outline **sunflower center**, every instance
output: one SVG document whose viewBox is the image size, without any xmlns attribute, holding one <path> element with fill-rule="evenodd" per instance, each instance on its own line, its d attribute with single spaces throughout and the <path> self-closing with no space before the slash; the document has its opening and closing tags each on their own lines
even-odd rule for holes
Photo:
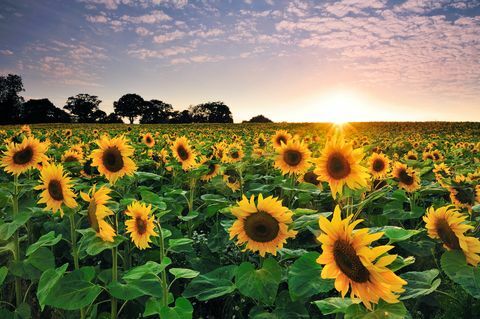
<svg viewBox="0 0 480 319">
<path fill-rule="evenodd" d="M 65 158 L 64 162 L 76 162 L 77 160 L 77 158 L 73 156 L 69 156 Z"/>
<path fill-rule="evenodd" d="M 414 180 L 413 176 L 409 175 L 406 170 L 402 169 L 399 173 L 399 178 L 400 182 L 406 185 L 412 185 L 414 181 Z"/>
<path fill-rule="evenodd" d="M 269 214 L 265 212 L 258 212 L 251 215 L 245 219 L 244 223 L 245 231 L 249 238 L 255 241 L 260 242 L 268 242 L 276 238 L 280 230 L 278 221 L 273 217 Z"/>
<path fill-rule="evenodd" d="M 15 164 L 20 165 L 26 164 L 30 162 L 32 159 L 33 155 L 33 151 L 31 147 L 29 146 L 24 149 L 15 153 L 13 156 L 13 160 Z"/>
<path fill-rule="evenodd" d="M 208 167 L 209 169 L 208 173 L 206 174 L 209 175 L 210 175 L 214 173 L 216 169 L 216 165 L 212 163 L 210 163 Z"/>
<path fill-rule="evenodd" d="M 115 147 L 109 147 L 104 153 L 102 159 L 103 164 L 109 171 L 113 172 L 117 172 L 121 170 L 124 166 L 124 162 L 121 153 L 118 148 L 114 146 Z"/>
<path fill-rule="evenodd" d="M 147 137 L 146 140 L 147 144 L 150 144 L 152 141 L 153 140 L 149 137 Z"/>
<path fill-rule="evenodd" d="M 474 204 L 475 196 L 473 189 L 474 188 L 466 187 L 453 187 L 456 191 L 455 197 L 460 203 L 465 204 L 473 205 Z"/>
<path fill-rule="evenodd" d="M 279 145 L 281 145 L 282 142 L 286 144 L 287 140 L 285 136 L 281 136 L 277 137 L 277 140 L 276 140 Z"/>
<path fill-rule="evenodd" d="M 350 164 L 349 163 L 345 157 L 345 156 L 340 153 L 337 152 L 330 155 L 327 161 L 327 170 L 330 176 L 337 180 L 342 179 L 346 177 L 350 174 L 351 170 Z"/>
<path fill-rule="evenodd" d="M 460 248 L 459 240 L 458 238 L 450 227 L 448 223 L 445 219 L 439 219 L 436 224 L 436 228 L 438 235 L 445 245 L 451 249 L 459 250 Z"/>
<path fill-rule="evenodd" d="M 60 181 L 56 180 L 51 180 L 48 185 L 48 191 L 51 197 L 55 200 L 60 201 L 64 199 L 62 187 Z"/>
<path fill-rule="evenodd" d="M 376 172 L 380 172 L 384 170 L 385 166 L 385 164 L 383 160 L 379 159 L 375 159 L 372 166 L 374 171 Z"/>
<path fill-rule="evenodd" d="M 147 224 L 146 224 L 145 220 L 144 220 L 140 217 L 136 217 L 136 221 L 135 219 L 137 231 L 140 235 L 142 235 L 146 232 L 147 228 Z"/>
<path fill-rule="evenodd" d="M 317 185 L 321 182 L 317 179 L 318 177 L 319 176 L 312 171 L 305 173 L 304 177 L 304 181 L 308 183 L 310 183 L 314 185 Z"/>
<path fill-rule="evenodd" d="M 98 221 L 96 215 L 96 210 L 97 206 L 95 200 L 91 200 L 88 207 L 87 213 L 89 223 L 92 229 L 93 229 L 98 232 L 99 230 L 99 226 Z"/>
<path fill-rule="evenodd" d="M 236 159 L 239 158 L 239 152 L 237 151 L 233 151 L 231 154 L 232 158 Z"/>
<path fill-rule="evenodd" d="M 189 156 L 188 152 L 183 145 L 179 145 L 177 148 L 177 151 L 178 155 L 182 161 L 188 160 Z"/>
<path fill-rule="evenodd" d="M 265 143 L 266 144 L 263 138 L 259 138 L 258 140 L 258 144 L 261 148 L 265 147 Z"/>
<path fill-rule="evenodd" d="M 415 160 L 418 158 L 414 155 L 409 155 L 408 158 L 410 160 Z"/>
<path fill-rule="evenodd" d="M 302 154 L 297 150 L 288 150 L 284 152 L 283 158 L 286 163 L 291 166 L 296 166 L 301 162 L 302 158 Z"/>
<path fill-rule="evenodd" d="M 334 259 L 336 264 L 344 274 L 352 280 L 356 282 L 363 283 L 369 281 L 369 272 L 367 268 L 363 265 L 354 248 L 347 242 L 343 240 L 336 240 L 333 246 L 333 251 Z"/>
</svg>

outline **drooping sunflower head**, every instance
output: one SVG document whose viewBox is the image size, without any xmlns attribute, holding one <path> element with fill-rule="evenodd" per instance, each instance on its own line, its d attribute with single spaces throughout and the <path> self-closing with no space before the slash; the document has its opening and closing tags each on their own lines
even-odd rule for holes
<svg viewBox="0 0 480 319">
<path fill-rule="evenodd" d="M 473 226 L 466 224 L 467 216 L 462 214 L 452 206 L 444 206 L 437 209 L 431 207 L 427 210 L 427 214 L 423 217 L 429 237 L 441 240 L 445 249 L 450 250 L 462 250 L 468 263 L 476 267 L 480 261 L 480 240 L 474 237 L 466 236 L 465 233 L 473 229 Z"/>
<path fill-rule="evenodd" d="M 189 140 L 183 136 L 176 139 L 171 148 L 173 155 L 182 166 L 183 170 L 187 170 L 195 166 L 195 154 L 189 144 Z"/>
<path fill-rule="evenodd" d="M 397 181 L 399 187 L 409 192 L 413 192 L 420 188 L 420 179 L 416 171 L 402 163 L 398 162 L 394 164 L 393 172 L 393 176 Z"/>
<path fill-rule="evenodd" d="M 296 236 L 296 231 L 289 229 L 289 226 L 292 222 L 292 217 L 293 213 L 286 207 L 282 206 L 281 201 L 271 196 L 264 198 L 260 193 L 256 204 L 253 194 L 249 200 L 244 195 L 241 201 L 238 202 L 236 207 L 232 208 L 232 213 L 237 219 L 229 230 L 230 235 L 230 239 L 237 238 L 237 245 L 245 245 L 245 250 L 249 250 L 253 252 L 258 252 L 263 257 L 267 252 L 275 256 L 278 249 L 281 249 L 288 239 Z"/>
<path fill-rule="evenodd" d="M 104 241 L 113 242 L 116 235 L 114 228 L 104 219 L 114 214 L 111 209 L 106 206 L 106 205 L 111 198 L 109 195 L 111 191 L 110 189 L 104 186 L 100 187 L 97 191 L 95 184 L 90 190 L 88 194 L 80 191 L 80 195 L 83 200 L 89 203 L 87 211 L 87 215 L 89 223 L 91 228 L 95 230 L 98 237 L 99 237 Z"/>
<path fill-rule="evenodd" d="M 275 162 L 275 167 L 281 170 L 283 175 L 290 174 L 300 174 L 307 170 L 310 166 L 310 161 L 311 153 L 309 149 L 302 143 L 292 139 L 281 145 L 281 146 L 276 148 L 277 152 L 277 156 Z"/>
<path fill-rule="evenodd" d="M 369 233 L 369 229 L 365 228 L 354 231 L 354 229 L 362 220 L 351 221 L 353 214 L 342 220 L 340 208 L 337 206 L 334 211 L 333 217 L 330 222 L 327 218 L 320 216 L 319 223 L 322 233 L 317 239 L 322 245 L 322 253 L 317 260 L 317 263 L 325 265 L 321 274 L 322 278 L 335 279 L 335 288 L 340 292 L 343 298 L 350 289 L 350 298 L 360 298 L 367 308 L 371 310 L 371 303 L 378 303 L 380 298 L 389 303 L 398 303 L 399 293 L 404 291 L 403 287 L 407 283 L 387 267 L 396 259 L 396 255 L 385 255 L 394 246 L 380 246 L 370 247 L 371 243 L 382 237 L 383 232 Z"/>
<path fill-rule="evenodd" d="M 151 236 L 158 236 L 154 229 L 154 217 L 151 213 L 151 205 L 146 205 L 146 204 L 135 201 L 128 206 L 125 214 L 131 218 L 125 222 L 126 228 L 126 232 L 130 233 L 131 239 L 139 250 L 142 250 L 150 247 L 149 243 L 151 242 Z"/>
<path fill-rule="evenodd" d="M 390 162 L 390 161 L 386 155 L 382 153 L 373 153 L 368 162 L 369 163 L 369 167 L 370 173 L 375 179 L 382 179 L 386 177 L 389 170 Z"/>
<path fill-rule="evenodd" d="M 433 172 L 435 175 L 436 180 L 444 187 L 446 185 L 444 181 L 447 178 L 451 175 L 451 171 L 449 167 L 444 163 L 440 163 L 442 164 L 434 164 L 434 167 Z"/>
<path fill-rule="evenodd" d="M 233 168 L 229 168 L 224 171 L 223 175 L 223 179 L 228 188 L 229 188 L 234 192 L 238 191 L 240 188 L 240 176 L 238 172 L 234 169 Z"/>
<path fill-rule="evenodd" d="M 282 143 L 286 144 L 292 137 L 292 135 L 285 130 L 277 130 L 271 140 L 274 147 L 275 148 L 279 147 L 283 144 Z"/>
<path fill-rule="evenodd" d="M 62 162 L 66 163 L 70 163 L 75 162 L 82 163 L 83 159 L 83 154 L 79 153 L 76 151 L 71 150 L 67 150 L 62 156 Z"/>
<path fill-rule="evenodd" d="M 424 151 L 422 155 L 422 159 L 425 160 L 429 160 L 433 161 L 434 160 L 434 156 L 432 152 L 428 151 Z"/>
<path fill-rule="evenodd" d="M 127 139 L 123 136 L 112 138 L 107 137 L 109 136 L 102 136 L 97 142 L 99 148 L 93 151 L 91 155 L 92 161 L 92 166 L 97 167 L 99 172 L 107 178 L 111 183 L 115 183 L 120 178 L 126 175 L 133 175 L 137 167 L 134 161 L 130 158 L 134 153 L 134 149 L 127 143 Z"/>
<path fill-rule="evenodd" d="M 8 144 L 1 161 L 1 165 L 7 173 L 18 175 L 32 168 L 36 167 L 36 164 L 48 160 L 45 154 L 48 146 L 31 136 L 30 137 L 24 138 L 22 142 L 17 144 L 13 143 Z"/>
<path fill-rule="evenodd" d="M 318 178 L 320 177 L 314 172 L 314 170 L 306 172 L 304 174 L 299 177 L 298 181 L 301 182 L 311 184 L 316 186 L 321 190 L 323 190 L 323 187 L 321 182 Z"/>
<path fill-rule="evenodd" d="M 331 140 L 327 141 L 326 145 L 322 152 L 321 157 L 317 160 L 315 172 L 319 176 L 320 180 L 328 182 L 330 186 L 333 198 L 336 198 L 337 193 L 342 195 L 344 185 L 353 190 L 366 187 L 369 176 L 366 168 L 361 165 L 361 161 L 364 155 L 362 149 L 353 149 L 352 145 L 345 142 L 341 136 L 335 135 Z"/>
<path fill-rule="evenodd" d="M 267 140 L 264 135 L 263 133 L 260 133 L 258 137 L 256 138 L 255 143 L 256 148 L 262 149 L 266 148 L 267 144 Z"/>
<path fill-rule="evenodd" d="M 201 179 L 205 181 L 209 181 L 220 173 L 220 165 L 211 160 L 209 160 L 204 163 L 204 164 L 208 169 L 208 171 L 203 175 Z"/>
<path fill-rule="evenodd" d="M 155 140 L 151 133 L 147 133 L 143 135 L 142 140 L 142 141 L 147 147 L 152 148 L 155 144 Z"/>
<path fill-rule="evenodd" d="M 51 164 L 46 164 L 42 169 L 40 173 L 41 184 L 35 187 L 36 190 L 42 190 L 38 204 L 46 203 L 46 207 L 45 210 L 51 210 L 54 214 L 59 210 L 61 215 L 63 218 L 63 213 L 62 204 L 72 209 L 78 205 L 75 199 L 76 196 L 72 190 L 72 180 L 65 174 L 61 165 Z"/>
</svg>

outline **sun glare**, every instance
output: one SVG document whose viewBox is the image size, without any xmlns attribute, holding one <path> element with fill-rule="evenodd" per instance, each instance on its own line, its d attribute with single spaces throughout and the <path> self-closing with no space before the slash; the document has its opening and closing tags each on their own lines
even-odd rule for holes
<svg viewBox="0 0 480 319">
<path fill-rule="evenodd" d="M 323 121 L 330 122 L 341 125 L 351 121 L 356 121 L 364 115 L 362 113 L 366 111 L 367 105 L 360 95 L 347 91 L 335 91 L 324 95 L 320 100 L 320 104 L 323 111 L 322 113 Z"/>
</svg>

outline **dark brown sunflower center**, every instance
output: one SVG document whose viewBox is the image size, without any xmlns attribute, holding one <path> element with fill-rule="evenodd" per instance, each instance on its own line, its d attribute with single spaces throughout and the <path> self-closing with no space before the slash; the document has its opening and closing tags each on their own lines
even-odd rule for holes
<svg viewBox="0 0 480 319">
<path fill-rule="evenodd" d="M 66 157 L 64 161 L 65 162 L 76 162 L 77 160 L 78 159 L 74 156 L 69 155 L 71 156 Z"/>
<path fill-rule="evenodd" d="M 321 182 L 317 179 L 318 177 L 319 176 L 312 171 L 310 172 L 305 173 L 304 177 L 304 181 L 308 183 L 310 183 L 314 185 L 317 185 Z"/>
<path fill-rule="evenodd" d="M 266 144 L 264 139 L 263 138 L 259 138 L 258 140 L 258 144 L 261 148 L 265 147 Z"/>
<path fill-rule="evenodd" d="M 60 201 L 64 199 L 62 187 L 60 181 L 56 180 L 51 180 L 48 185 L 48 191 L 50 196 L 55 200 Z"/>
<path fill-rule="evenodd" d="M 183 145 L 179 145 L 177 148 L 177 151 L 178 155 L 183 162 L 189 158 L 189 154 L 188 152 Z"/>
<path fill-rule="evenodd" d="M 435 160 L 438 160 L 440 157 L 438 153 L 434 153 L 433 156 Z"/>
<path fill-rule="evenodd" d="M 372 166 L 374 171 L 376 172 L 380 172 L 384 170 L 385 166 L 385 162 L 381 159 L 375 159 Z"/>
<path fill-rule="evenodd" d="M 279 224 L 277 220 L 269 214 L 264 212 L 258 212 L 251 215 L 245 219 L 244 223 L 245 231 L 249 238 L 255 241 L 260 242 L 268 242 L 276 238 L 279 232 Z"/>
<path fill-rule="evenodd" d="M 212 163 L 210 163 L 208 167 L 209 171 L 208 170 L 207 175 L 210 175 L 214 173 L 216 169 L 216 165 Z"/>
<path fill-rule="evenodd" d="M 351 170 L 350 164 L 349 163 L 345 157 L 341 154 L 337 152 L 330 155 L 327 161 L 327 169 L 329 176 L 337 180 L 342 179 L 346 177 L 350 174 Z"/>
<path fill-rule="evenodd" d="M 456 191 L 455 197 L 460 203 L 464 204 L 473 205 L 475 200 L 475 193 L 472 187 L 453 187 Z"/>
<path fill-rule="evenodd" d="M 404 184 L 407 185 L 411 185 L 414 183 L 414 179 L 413 176 L 409 175 L 406 170 L 402 169 L 399 173 L 398 175 L 399 177 L 399 181 Z"/>
<path fill-rule="evenodd" d="M 369 272 L 367 268 L 363 265 L 354 248 L 347 242 L 343 240 L 336 240 L 333 246 L 333 253 L 335 262 L 338 267 L 344 274 L 352 280 L 356 282 L 363 283 L 369 281 Z"/>
<path fill-rule="evenodd" d="M 228 175 L 228 182 L 232 184 L 236 183 L 237 181 L 237 177 L 235 176 L 230 175 L 229 177 Z"/>
<path fill-rule="evenodd" d="M 408 155 L 407 159 L 408 158 L 410 160 L 417 160 L 417 156 L 415 155 Z"/>
<path fill-rule="evenodd" d="M 124 166 L 124 162 L 121 153 L 118 148 L 114 146 L 115 147 L 110 147 L 103 153 L 102 160 L 103 164 L 107 169 L 108 171 L 113 172 L 117 172 L 121 170 Z"/>
<path fill-rule="evenodd" d="M 427 154 L 426 157 L 426 159 L 430 159 L 433 160 L 434 158 L 432 154 Z"/>
<path fill-rule="evenodd" d="M 87 214 L 89 223 L 91 228 L 98 232 L 99 230 L 99 226 L 98 221 L 96 215 L 96 208 L 97 206 L 95 201 L 93 200 L 91 200 L 88 207 Z"/>
<path fill-rule="evenodd" d="M 136 223 L 137 232 L 141 235 L 142 235 L 146 232 L 147 228 L 147 226 L 146 221 L 139 217 L 137 217 L 135 221 Z"/>
<path fill-rule="evenodd" d="M 297 150 L 288 150 L 284 152 L 283 157 L 284 161 L 290 166 L 296 166 L 301 162 L 302 158 L 302 154 Z"/>
<path fill-rule="evenodd" d="M 31 147 L 29 146 L 26 147 L 26 148 L 17 152 L 13 155 L 13 160 L 15 164 L 20 165 L 26 164 L 30 162 L 32 160 L 33 156 L 33 151 Z"/>
<path fill-rule="evenodd" d="M 148 144 L 152 143 L 152 139 L 149 137 L 146 138 L 146 143 Z"/>
<path fill-rule="evenodd" d="M 450 227 L 448 223 L 445 219 L 439 219 L 436 223 L 436 227 L 437 233 L 440 238 L 445 245 L 451 249 L 459 250 L 460 248 L 459 240 L 458 238 Z"/>
<path fill-rule="evenodd" d="M 234 151 L 231 153 L 231 157 L 235 159 L 239 158 L 239 152 L 238 151 Z"/>
<path fill-rule="evenodd" d="M 282 142 L 286 144 L 287 140 L 285 136 L 278 136 L 276 140 L 279 145 L 281 145 Z"/>
</svg>

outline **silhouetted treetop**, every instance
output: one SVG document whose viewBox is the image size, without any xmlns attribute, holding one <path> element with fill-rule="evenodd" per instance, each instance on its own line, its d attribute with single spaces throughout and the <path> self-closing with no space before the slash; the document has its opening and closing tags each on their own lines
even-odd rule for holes
<svg viewBox="0 0 480 319">
<path fill-rule="evenodd" d="M 24 103 L 21 108 L 20 117 L 19 123 L 69 123 L 71 119 L 69 114 L 63 110 L 57 107 L 49 100 L 45 98 L 43 99 L 31 99 Z"/>
<path fill-rule="evenodd" d="M 159 100 L 154 99 L 149 101 L 145 101 L 143 109 L 142 116 L 139 123 L 145 124 L 164 123 L 169 123 L 170 119 L 173 114 L 173 109 L 172 105 Z"/>
<path fill-rule="evenodd" d="M 189 112 L 191 116 L 193 122 L 198 123 L 233 123 L 233 119 L 232 114 L 228 106 L 222 102 L 218 101 L 219 102 L 209 102 L 190 107 Z"/>
<path fill-rule="evenodd" d="M 86 94 L 79 94 L 74 97 L 69 97 L 64 108 L 70 112 L 74 117 L 75 121 L 81 123 L 91 123 L 98 122 L 104 115 L 105 117 L 105 112 L 99 110 L 99 105 L 101 102 L 97 96 Z"/>
<path fill-rule="evenodd" d="M 253 117 L 249 120 L 243 122 L 250 123 L 272 123 L 273 121 L 266 117 L 262 115 L 258 115 Z"/>
<path fill-rule="evenodd" d="M 20 108 L 23 101 L 23 97 L 19 96 L 20 92 L 24 91 L 22 79 L 19 75 L 9 74 L 6 76 L 0 76 L 0 124 L 4 124 L 17 123 L 19 119 Z"/>
<path fill-rule="evenodd" d="M 123 117 L 127 117 L 131 125 L 137 117 L 142 115 L 145 102 L 143 98 L 137 94 L 124 94 L 119 100 L 114 102 L 114 109 L 116 114 Z"/>
</svg>

